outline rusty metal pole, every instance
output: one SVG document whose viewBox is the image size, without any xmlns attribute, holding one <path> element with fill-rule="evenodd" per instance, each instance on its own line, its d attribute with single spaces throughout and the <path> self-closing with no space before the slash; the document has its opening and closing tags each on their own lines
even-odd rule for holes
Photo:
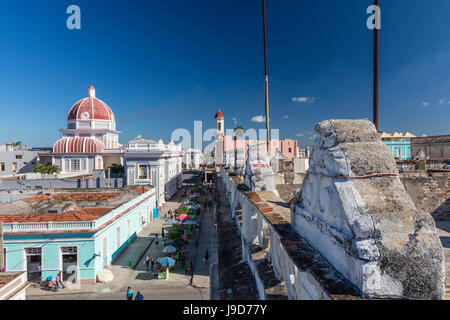
<svg viewBox="0 0 450 320">
<path fill-rule="evenodd" d="M 379 102 L 379 31 L 375 23 L 374 34 L 374 47 L 373 45 L 374 53 L 374 63 L 373 68 L 374 66 L 373 75 L 373 122 L 376 128 L 377 132 L 379 132 L 379 118 L 378 114 Z M 375 4 L 379 9 L 379 0 L 375 0 Z M 378 22 L 378 16 L 376 16 L 376 22 Z"/>
<path fill-rule="evenodd" d="M 3 223 L 4 222 L 0 221 L 0 270 L 1 270 L 5 267 L 4 254 L 4 247 L 3 230 Z"/>
<path fill-rule="evenodd" d="M 269 130 L 269 105 L 268 84 L 267 59 L 267 54 L 266 33 L 266 19 L 265 4 L 265 0 L 262 0 L 263 12 L 263 26 L 264 48 L 264 58 L 265 74 L 264 72 L 265 80 L 265 104 L 266 126 L 266 137 L 267 151 L 270 156 L 270 151 Z"/>
</svg>

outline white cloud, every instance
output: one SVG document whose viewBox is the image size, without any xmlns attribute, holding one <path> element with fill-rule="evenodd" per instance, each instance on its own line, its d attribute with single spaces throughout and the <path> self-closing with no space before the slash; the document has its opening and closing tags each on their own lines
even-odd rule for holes
<svg viewBox="0 0 450 320">
<path fill-rule="evenodd" d="M 425 107 L 429 106 L 431 104 L 429 102 L 425 101 L 426 102 L 422 102 L 421 105 Z"/>
<path fill-rule="evenodd" d="M 287 119 L 288 117 L 288 115 L 283 115 L 285 116 L 283 117 Z"/>
<path fill-rule="evenodd" d="M 422 137 L 427 137 L 427 135 L 425 134 L 423 134 Z"/>
<path fill-rule="evenodd" d="M 316 99 L 315 97 L 294 97 L 291 99 L 293 102 L 304 103 L 314 103 Z"/>
<path fill-rule="evenodd" d="M 439 102 L 439 104 L 444 104 L 446 101 L 446 99 L 440 99 Z M 449 101 L 449 103 L 450 103 L 450 102 Z"/>
<path fill-rule="evenodd" d="M 309 139 L 311 140 L 315 140 L 317 138 L 317 134 L 312 135 Z"/>
<path fill-rule="evenodd" d="M 301 137 L 305 135 L 302 133 L 300 133 L 295 135 L 298 137 Z"/>
<path fill-rule="evenodd" d="M 266 120 L 265 116 L 261 115 L 256 116 L 252 117 L 251 121 L 254 122 L 256 122 L 261 123 L 266 121 Z"/>
</svg>

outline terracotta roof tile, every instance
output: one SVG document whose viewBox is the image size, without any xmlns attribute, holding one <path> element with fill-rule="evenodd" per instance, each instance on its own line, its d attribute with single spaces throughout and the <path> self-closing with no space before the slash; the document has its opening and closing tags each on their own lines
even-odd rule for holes
<svg viewBox="0 0 450 320">
<path fill-rule="evenodd" d="M 48 201 L 46 202 L 65 201 L 104 201 L 116 196 L 120 194 L 119 192 L 111 193 L 98 192 L 82 193 L 75 192 L 73 193 L 58 193 L 51 195 L 39 195 L 24 199 L 24 201 L 29 202 L 41 202 Z"/>
<path fill-rule="evenodd" d="M 133 190 L 138 193 L 143 194 L 149 191 L 151 189 L 146 188 L 142 186 L 139 187 Z"/>
</svg>

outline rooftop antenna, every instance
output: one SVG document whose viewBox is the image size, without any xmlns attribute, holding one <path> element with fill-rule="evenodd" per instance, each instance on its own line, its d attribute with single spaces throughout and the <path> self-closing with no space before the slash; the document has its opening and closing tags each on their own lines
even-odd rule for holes
<svg viewBox="0 0 450 320">
<path fill-rule="evenodd" d="M 269 105 L 268 86 L 268 82 L 267 61 L 267 54 L 266 33 L 266 19 L 265 0 L 262 0 L 263 14 L 263 26 L 264 48 L 264 58 L 265 74 L 264 72 L 265 80 L 265 104 L 266 126 L 266 137 L 267 151 L 270 155 L 269 145 L 270 147 L 269 136 Z"/>
</svg>

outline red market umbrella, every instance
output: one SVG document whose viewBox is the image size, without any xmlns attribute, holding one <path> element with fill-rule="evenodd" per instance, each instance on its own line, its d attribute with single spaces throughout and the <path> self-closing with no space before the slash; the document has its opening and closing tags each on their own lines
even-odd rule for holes
<svg viewBox="0 0 450 320">
<path fill-rule="evenodd" d="M 178 219 L 182 221 L 187 220 L 191 219 L 190 218 L 190 216 L 185 214 L 183 214 L 179 216 Z"/>
</svg>

